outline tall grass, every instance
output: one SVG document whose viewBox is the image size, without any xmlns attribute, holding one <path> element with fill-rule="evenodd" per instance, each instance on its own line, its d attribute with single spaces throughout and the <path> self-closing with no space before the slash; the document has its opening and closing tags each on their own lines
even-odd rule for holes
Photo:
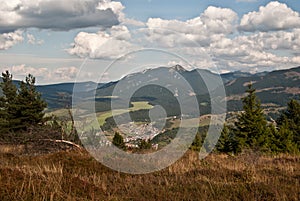
<svg viewBox="0 0 300 201">
<path fill-rule="evenodd" d="M 173 165 L 161 171 L 143 175 L 132 175 L 116 172 L 102 165 L 89 156 L 86 152 L 59 152 L 47 155 L 33 156 L 18 156 L 11 153 L 0 153 L 0 200 L 99 200 L 135 200 L 139 201 L 148 200 L 299 200 L 300 192 L 300 157 L 288 155 L 270 156 L 264 156 L 253 153 L 246 153 L 235 157 L 218 154 L 212 154 L 204 160 L 199 161 L 197 153 L 191 151 Z"/>
</svg>

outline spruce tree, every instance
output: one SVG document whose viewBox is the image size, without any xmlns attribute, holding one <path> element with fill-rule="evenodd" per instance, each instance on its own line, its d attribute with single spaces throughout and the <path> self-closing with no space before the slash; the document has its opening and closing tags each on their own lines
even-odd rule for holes
<svg viewBox="0 0 300 201">
<path fill-rule="evenodd" d="M 2 73 L 2 82 L 0 85 L 3 94 L 4 95 L 0 97 L 0 103 L 1 123 L 1 130 L 4 132 L 8 131 L 13 125 L 14 127 L 15 120 L 18 116 L 17 111 L 18 102 L 17 104 L 17 88 L 14 84 L 13 82 L 13 78 L 12 74 L 9 73 L 9 71 L 5 71 L 7 72 Z"/>
<path fill-rule="evenodd" d="M 233 154 L 238 152 L 239 151 L 238 147 L 238 143 L 235 135 L 229 127 L 225 124 L 221 133 L 221 135 L 216 146 L 217 151 L 225 153 L 231 153 Z"/>
<path fill-rule="evenodd" d="M 285 136 L 289 136 L 289 140 L 291 137 L 292 143 L 288 142 L 289 146 L 290 147 L 286 147 L 287 150 L 293 150 L 295 145 L 296 147 L 297 145 L 297 149 L 300 150 L 300 103 L 296 100 L 292 99 L 288 104 L 286 110 L 282 112 L 282 113 L 278 119 L 277 118 L 277 123 L 278 127 L 281 137 Z"/>
<path fill-rule="evenodd" d="M 247 91 L 248 95 L 242 99 L 243 105 L 243 112 L 239 115 L 238 120 L 235 124 L 237 129 L 236 133 L 239 143 L 240 148 L 255 148 L 255 149 L 263 147 L 267 147 L 269 142 L 268 143 L 269 130 L 266 119 L 261 108 L 260 102 L 255 93 L 256 90 L 251 86 L 253 85 L 249 83 Z"/>
<path fill-rule="evenodd" d="M 8 125 L 8 121 L 7 116 L 8 116 L 7 111 L 5 108 L 5 105 L 4 98 L 2 95 L 0 98 L 0 135 L 3 137 L 1 134 L 7 133 L 9 129 Z"/>
<path fill-rule="evenodd" d="M 294 137 L 295 133 L 290 129 L 288 120 L 286 118 L 282 123 L 280 127 L 277 135 L 278 141 L 277 147 L 278 147 L 280 152 L 295 153 L 299 151 L 299 148 L 297 148 L 297 144 L 294 141 Z"/>
<path fill-rule="evenodd" d="M 139 148 L 143 150 L 144 149 L 151 149 L 152 146 L 150 141 L 148 140 L 143 140 L 145 139 L 141 140 L 141 142 L 139 144 Z"/>
<path fill-rule="evenodd" d="M 26 78 L 25 83 L 23 80 L 20 84 L 20 88 L 18 90 L 13 82 L 12 75 L 7 71 L 4 73 L 2 73 L 2 79 L 3 81 L 0 86 L 4 95 L 0 98 L 0 111 L 1 115 L 0 122 L 1 130 L 8 130 L 13 131 L 24 130 L 31 126 L 35 126 L 42 121 L 44 114 L 44 110 L 46 107 L 46 102 L 41 98 L 41 94 L 36 91 L 35 84 L 35 78 L 29 74 Z"/>
<path fill-rule="evenodd" d="M 23 81 L 21 82 L 18 96 L 17 97 L 19 115 L 19 119 L 21 119 L 22 123 L 22 127 L 25 127 L 34 126 L 41 122 L 42 122 L 44 115 L 44 109 L 45 109 L 47 105 L 45 101 L 41 98 L 41 94 L 36 90 L 35 83 L 35 77 L 33 77 L 30 73 L 26 78 L 25 82 Z"/>
<path fill-rule="evenodd" d="M 117 132 L 116 132 L 113 138 L 113 139 L 112 143 L 116 146 L 121 149 L 125 149 L 125 145 L 123 137 Z"/>
<path fill-rule="evenodd" d="M 191 149 L 195 151 L 200 151 L 202 145 L 202 141 L 200 135 L 200 134 L 198 131 L 193 142 L 191 146 Z"/>
</svg>

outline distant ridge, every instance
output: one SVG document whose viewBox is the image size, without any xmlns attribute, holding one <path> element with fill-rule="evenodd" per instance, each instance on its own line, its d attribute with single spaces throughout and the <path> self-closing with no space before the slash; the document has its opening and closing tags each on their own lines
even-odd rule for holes
<svg viewBox="0 0 300 201">
<path fill-rule="evenodd" d="M 252 82 L 255 89 L 257 89 L 257 94 L 261 101 L 263 106 L 271 105 L 276 108 L 284 107 L 291 98 L 299 99 L 300 93 L 300 67 L 296 67 L 288 69 L 278 70 L 268 72 L 262 72 L 254 74 L 239 71 L 226 73 L 220 75 L 223 80 L 227 97 L 228 110 L 231 111 L 241 110 L 241 99 L 248 83 Z M 161 67 L 149 69 L 126 76 L 120 80 L 103 84 L 98 84 L 94 82 L 87 82 L 77 83 L 76 88 L 83 93 L 95 89 L 97 97 L 110 97 L 115 86 L 121 81 L 124 83 L 135 83 L 142 82 L 146 83 L 154 79 L 163 79 L 164 76 L 169 76 L 173 75 L 175 71 L 186 79 L 193 88 L 193 92 L 184 92 L 181 94 L 187 97 L 193 94 L 206 101 L 205 94 L 209 93 L 201 77 L 204 76 L 213 82 L 217 79 L 218 75 L 207 70 L 201 69 L 186 70 L 181 65 L 176 65 L 172 67 Z M 71 106 L 74 83 L 58 83 L 60 84 L 42 85 L 37 86 L 37 90 L 42 93 L 43 98 L 46 100 L 50 109 L 58 108 L 62 108 L 66 105 Z M 147 100 L 147 98 L 155 104 L 153 97 L 151 99 L 151 91 L 145 89 L 145 92 L 141 91 L 133 98 L 136 100 Z M 98 99 L 100 106 L 101 101 L 103 100 L 107 101 L 107 98 L 103 99 Z M 14 81 L 15 85 L 21 81 Z M 180 91 L 180 86 L 173 86 L 179 88 Z M 155 97 L 156 100 L 161 97 Z M 157 84 L 161 81 L 157 80 Z"/>
</svg>

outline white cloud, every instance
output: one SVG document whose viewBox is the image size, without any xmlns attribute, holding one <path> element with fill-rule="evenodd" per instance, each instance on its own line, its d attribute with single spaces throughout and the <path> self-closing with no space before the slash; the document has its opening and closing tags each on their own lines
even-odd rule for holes
<svg viewBox="0 0 300 201">
<path fill-rule="evenodd" d="M 295 56 L 297 57 L 293 57 L 292 60 L 293 63 L 299 65 L 300 63 L 300 56 Z"/>
<path fill-rule="evenodd" d="M 7 69 L 3 68 L 2 71 L 7 70 L 8 70 L 13 74 L 14 78 L 15 79 L 24 80 L 25 76 L 29 75 L 27 74 L 31 74 L 33 75 L 37 78 L 42 77 L 49 78 L 49 73 L 48 69 L 44 67 L 40 68 L 36 68 L 29 66 L 24 65 L 26 64 L 22 64 L 20 65 L 15 65 Z"/>
<path fill-rule="evenodd" d="M 116 59 L 129 52 L 136 50 L 140 47 L 160 48 L 172 52 L 178 53 L 193 65 L 202 68 L 213 68 L 217 65 L 221 71 L 236 70 L 246 70 L 250 69 L 267 70 L 273 68 L 283 68 L 300 64 L 299 54 L 300 48 L 300 27 L 299 14 L 281 3 L 272 2 L 263 7 L 260 7 L 259 11 L 248 13 L 242 17 L 240 24 L 238 24 L 238 15 L 231 9 L 210 6 L 197 17 L 187 20 L 167 20 L 159 18 L 149 18 L 145 24 L 136 20 L 126 18 L 122 3 L 109 0 L 34 0 L 30 1 L 20 0 L 14 0 L 8 1 L 0 0 L 0 32 L 12 30 L 21 27 L 36 27 L 41 29 L 64 30 L 73 29 L 78 27 L 99 26 L 99 32 L 95 33 L 81 32 L 77 34 L 71 47 L 67 50 L 69 54 L 84 58 L 85 57 L 100 59 Z M 51 66 L 52 70 L 48 70 L 44 68 L 35 68 L 23 65 L 15 66 L 14 70 L 22 75 L 28 72 L 36 74 L 46 81 L 51 80 L 66 81 L 74 79 L 77 72 L 76 61 L 71 64 L 62 62 L 60 66 L 72 66 L 59 68 Z M 5 50 L 24 40 L 22 30 L 0 34 L 0 49 Z M 28 44 L 40 44 L 44 42 L 28 32 L 26 38 Z M 128 24 L 145 27 L 132 30 L 127 29 Z M 39 64 L 32 63 L 36 59 L 32 59 L 28 65 L 39 66 Z M 169 65 L 181 62 L 171 60 Z M 212 55 L 211 59 L 206 55 Z M 238 32 L 237 27 L 242 31 Z"/>
<path fill-rule="evenodd" d="M 9 70 L 12 74 L 14 78 L 15 79 L 20 80 L 24 80 L 24 79 L 28 74 L 32 74 L 36 79 L 38 84 L 41 83 L 49 83 L 75 81 L 78 72 L 79 72 L 78 68 L 74 67 L 75 66 L 65 67 L 59 67 L 52 70 L 48 68 L 44 67 L 36 67 L 28 66 L 24 64 L 20 64 L 22 65 L 15 65 L 10 67 L 2 68 L 1 71 L 4 72 L 5 70 Z M 86 72 L 85 77 L 87 74 Z"/>
<path fill-rule="evenodd" d="M 283 42 L 284 39 L 275 39 L 281 35 L 287 35 L 287 37 L 291 37 L 290 34 L 294 34 L 296 33 L 281 32 L 279 33 L 258 33 L 250 35 L 245 36 L 241 35 L 236 37 L 232 39 L 224 37 L 224 38 L 216 42 L 211 44 L 209 51 L 213 56 L 217 66 L 223 70 L 246 70 L 256 69 L 260 71 L 292 67 L 300 64 L 295 56 L 291 55 L 289 56 L 281 55 L 282 49 L 287 48 Z M 294 46 L 299 52 L 299 47 Z"/>
<path fill-rule="evenodd" d="M 300 51 L 300 29 L 293 29 L 295 30 L 289 32 L 283 31 L 260 33 L 253 35 L 253 40 L 259 45 L 263 48 L 267 50 L 288 50 L 298 52 Z"/>
<path fill-rule="evenodd" d="M 200 17 L 201 20 L 202 18 L 203 23 L 209 32 L 216 33 L 220 33 L 224 34 L 233 32 L 235 28 L 235 24 L 238 18 L 237 14 L 232 10 L 227 8 L 219 8 L 211 6 L 209 6 Z"/>
<path fill-rule="evenodd" d="M 151 42 L 156 42 L 156 43 L 166 47 L 173 47 L 177 45 L 192 46 L 199 45 L 204 46 L 208 46 L 212 40 L 220 34 L 232 34 L 235 30 L 238 17 L 236 13 L 230 9 L 224 8 L 220 8 L 209 6 L 200 16 L 186 21 L 172 20 L 165 20 L 158 18 L 150 18 L 146 24 L 148 28 L 143 31 L 147 33 L 147 39 Z"/>
<path fill-rule="evenodd" d="M 251 32 L 258 31 L 267 31 L 286 30 L 296 28 L 300 28 L 300 17 L 298 12 L 294 11 L 285 4 L 277 2 L 278 1 L 274 1 L 269 3 L 265 6 L 261 6 L 258 11 L 254 11 L 247 14 L 243 16 L 241 20 L 239 29 L 243 31 Z"/>
<path fill-rule="evenodd" d="M 120 25 L 111 28 L 97 33 L 90 33 L 82 32 L 78 34 L 74 40 L 73 47 L 68 50 L 69 53 L 77 56 L 104 59 L 114 59 L 136 48 L 135 44 L 145 47 L 156 48 L 163 48 L 168 51 L 178 54 L 192 65 L 201 68 L 212 69 L 218 66 L 220 71 L 237 70 L 269 70 L 273 68 L 285 68 L 290 65 L 296 65 L 300 64 L 298 58 L 294 56 L 300 49 L 300 29 L 294 29 L 286 31 L 261 32 L 249 33 L 245 34 L 241 31 L 237 36 L 232 33 L 237 34 L 238 18 L 237 14 L 232 10 L 225 8 L 219 8 L 210 6 L 198 17 L 186 21 L 176 20 L 166 20 L 158 18 L 149 18 L 145 27 L 136 32 L 129 31 L 126 26 Z M 172 60 L 168 64 L 180 63 L 180 61 Z M 288 50 L 290 55 L 283 54 L 281 53 Z M 120 6 L 119 10 L 122 10 Z"/>
<path fill-rule="evenodd" d="M 101 59 L 114 59 L 118 58 L 131 51 L 137 49 L 137 45 L 133 45 L 130 41 L 131 35 L 127 27 L 122 25 L 118 26 L 113 26 L 110 30 L 100 31 L 97 33 L 93 33 L 81 32 L 75 37 L 73 47 L 67 50 L 71 55 L 76 55 L 80 57 L 87 57 Z"/>
<path fill-rule="evenodd" d="M 19 30 L 17 30 L 13 32 L 0 34 L 0 50 L 6 50 L 17 44 L 22 42 L 24 40 L 23 35 L 23 31 Z"/>
<path fill-rule="evenodd" d="M 10 32 L 20 28 L 28 28 L 33 27 L 42 29 L 65 30 L 95 26 L 104 27 L 110 27 L 119 23 L 118 17 L 121 15 L 120 13 L 123 8 L 121 3 L 115 2 L 108 0 L 35 0 L 0 0 L 0 32 Z M 102 9 L 96 9 L 103 4 L 104 5 L 108 4 L 111 6 L 102 7 Z"/>
<path fill-rule="evenodd" d="M 75 80 L 76 77 L 79 71 L 76 67 L 63 67 L 55 69 L 53 73 L 52 72 L 53 76 L 51 77 L 55 77 L 55 79 L 62 81 L 71 80 Z"/>
<path fill-rule="evenodd" d="M 43 40 L 37 39 L 36 39 L 34 35 L 28 33 L 27 36 L 27 43 L 34 45 L 41 45 L 45 42 Z"/>
<path fill-rule="evenodd" d="M 144 23 L 140 21 L 134 19 L 126 18 L 126 17 L 123 11 L 126 8 L 121 4 L 123 3 L 119 2 L 108 0 L 101 0 L 98 5 L 97 9 L 101 10 L 105 10 L 110 9 L 118 16 L 118 20 L 123 24 L 128 25 L 140 26 L 144 26 Z"/>
</svg>

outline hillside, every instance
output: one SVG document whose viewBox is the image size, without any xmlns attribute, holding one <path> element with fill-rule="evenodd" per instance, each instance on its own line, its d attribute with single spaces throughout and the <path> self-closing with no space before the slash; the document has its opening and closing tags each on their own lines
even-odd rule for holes
<svg viewBox="0 0 300 201">
<path fill-rule="evenodd" d="M 206 81 L 209 80 L 208 84 L 215 83 L 219 76 L 206 70 L 196 69 L 198 70 L 187 71 L 177 66 L 170 69 L 162 67 L 155 69 L 150 69 L 146 71 L 128 76 L 117 82 L 107 84 L 97 89 L 97 95 L 102 96 L 111 96 L 115 87 L 121 83 L 122 85 L 129 86 L 133 83 L 148 83 L 149 87 L 145 87 L 134 94 L 131 100 L 148 101 L 153 104 L 167 104 L 167 108 L 171 105 L 176 105 L 176 101 L 173 94 L 165 95 L 169 93 L 163 87 L 153 86 L 155 83 L 164 84 L 170 89 L 179 91 L 179 96 L 183 96 L 187 103 L 191 96 L 196 96 L 198 100 L 200 108 L 204 113 L 209 113 L 210 101 L 208 94 L 208 90 L 203 79 L 204 76 Z M 265 72 L 254 74 L 238 72 L 223 74 L 220 76 L 223 79 L 227 98 L 228 111 L 236 111 L 241 110 L 242 105 L 240 101 L 244 94 L 247 84 L 252 83 L 257 90 L 257 94 L 261 101 L 263 107 L 268 109 L 267 111 L 276 116 L 277 111 L 286 105 L 291 98 L 299 99 L 300 89 L 300 67 L 285 70 L 281 70 L 270 72 Z M 181 75 L 190 85 L 193 91 L 185 91 L 184 87 L 181 82 L 177 82 L 174 71 Z M 169 83 L 167 83 L 166 78 L 170 78 Z M 168 108 L 174 112 L 174 108 Z M 204 103 L 207 107 L 202 107 Z M 174 82 L 170 81 L 171 79 L 175 80 Z"/>
<path fill-rule="evenodd" d="M 299 157 L 286 155 L 271 157 L 250 154 L 233 157 L 226 155 L 219 155 L 213 154 L 203 160 L 199 160 L 196 152 L 188 152 L 184 157 L 168 168 L 157 172 L 141 175 L 130 175 L 114 171 L 102 165 L 85 152 L 60 152 L 52 154 L 35 156 L 19 156 L 14 153 L 0 153 L 0 186 L 0 200 L 112 200 L 152 201 L 161 200 L 218 200 L 222 201 L 235 200 L 251 201 L 256 200 L 299 200 Z"/>
<path fill-rule="evenodd" d="M 41 85 L 37 86 L 37 90 L 41 93 L 43 98 L 45 99 L 48 105 L 48 108 L 52 109 L 57 108 L 64 108 L 68 106 L 69 108 L 72 104 L 72 98 L 73 90 L 75 83 L 59 83 L 61 84 L 45 85 Z M 97 87 L 97 85 L 97 83 L 91 82 L 84 82 L 80 83 L 75 84 L 77 85 L 76 89 L 83 92 L 91 90 Z M 101 84 L 98 85 L 99 86 L 101 86 Z"/>
<path fill-rule="evenodd" d="M 245 90 L 246 85 L 251 82 L 253 86 L 257 91 L 257 95 L 260 99 L 263 107 L 272 109 L 274 110 L 270 112 L 276 112 L 276 108 L 280 108 L 285 106 L 289 100 L 293 98 L 299 100 L 300 96 L 300 67 L 270 72 L 264 75 L 256 75 L 249 77 L 242 77 L 238 78 L 226 83 L 227 102 L 229 110 L 241 110 L 241 103 L 240 99 L 243 95 Z"/>
<path fill-rule="evenodd" d="M 211 85 L 217 82 L 219 76 L 207 70 L 198 69 L 190 71 L 185 70 L 182 66 L 177 65 L 171 68 L 161 67 L 125 76 L 121 80 L 104 84 L 97 84 L 93 82 L 85 82 L 76 84 L 76 88 L 80 95 L 88 105 L 93 99 L 94 89 L 96 89 L 96 107 L 97 111 L 106 111 L 110 110 L 110 102 L 114 100 L 120 109 L 128 107 L 127 102 L 124 106 L 122 102 L 122 97 L 112 97 L 116 86 L 131 86 L 133 90 L 125 92 L 123 90 L 123 95 L 130 92 L 138 87 L 143 85 L 143 87 L 132 94 L 131 101 L 147 101 L 154 105 L 159 104 L 169 109 L 171 116 L 180 112 L 176 109 L 179 104 L 173 94 L 169 91 L 177 92 L 180 97 L 188 103 L 193 96 L 196 96 L 201 110 L 205 113 L 209 113 L 210 101 L 208 94 L 208 90 L 205 84 L 204 79 Z M 300 88 L 300 67 L 295 68 L 254 74 L 239 71 L 223 74 L 221 76 L 225 87 L 228 107 L 228 111 L 237 111 L 241 109 L 241 99 L 248 83 L 252 82 L 253 86 L 257 89 L 257 94 L 261 101 L 263 107 L 269 108 L 270 112 L 275 114 L 278 109 L 285 106 L 289 99 L 294 98 L 299 100 Z M 62 83 L 58 84 L 37 86 L 37 89 L 42 95 L 48 104 L 48 109 L 59 109 L 71 105 L 74 83 Z M 186 83 L 190 84 L 190 88 L 187 88 Z M 188 81 L 187 82 L 179 81 L 180 79 Z M 17 85 L 20 81 L 14 81 Z M 213 89 L 218 88 L 217 84 Z M 116 95 L 122 96 L 120 93 Z"/>
</svg>

